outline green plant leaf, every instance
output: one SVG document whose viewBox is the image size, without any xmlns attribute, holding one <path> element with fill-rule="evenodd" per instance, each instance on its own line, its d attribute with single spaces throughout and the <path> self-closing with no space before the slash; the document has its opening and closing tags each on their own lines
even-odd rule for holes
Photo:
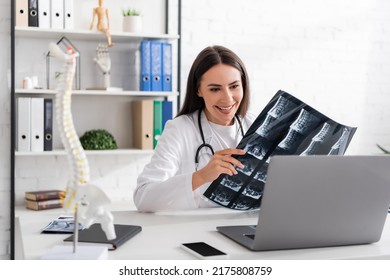
<svg viewBox="0 0 390 280">
<path fill-rule="evenodd" d="M 140 16 L 140 12 L 138 10 L 129 8 L 130 9 L 124 9 L 123 8 L 122 13 L 124 17 L 129 16 Z"/>
<path fill-rule="evenodd" d="M 107 131 L 103 129 L 94 129 L 96 130 L 91 130 L 84 133 L 84 134 L 80 139 L 81 144 L 85 150 L 109 150 L 118 149 L 117 144 L 113 136 Z"/>
</svg>

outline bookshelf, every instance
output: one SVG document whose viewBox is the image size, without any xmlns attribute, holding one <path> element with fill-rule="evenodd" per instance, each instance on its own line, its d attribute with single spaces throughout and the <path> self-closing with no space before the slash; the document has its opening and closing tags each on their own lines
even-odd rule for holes
<svg viewBox="0 0 390 280">
<path fill-rule="evenodd" d="M 80 80 L 82 81 L 80 90 L 72 90 L 72 112 L 77 132 L 80 136 L 86 131 L 93 129 L 105 129 L 111 133 L 118 142 L 118 150 L 114 154 L 132 154 L 136 153 L 132 146 L 131 125 L 127 124 L 131 114 L 130 101 L 140 99 L 156 99 L 173 101 L 176 106 L 179 95 L 174 86 L 174 91 L 139 91 L 140 73 L 135 73 L 139 68 L 139 45 L 143 39 L 160 41 L 173 42 L 179 40 L 179 35 L 163 34 L 136 34 L 120 32 L 112 32 L 111 36 L 115 46 L 109 49 L 113 62 L 113 67 L 124 69 L 128 66 L 114 64 L 130 54 L 135 56 L 129 60 L 133 60 L 134 65 L 127 69 L 131 76 L 131 82 L 122 87 L 121 80 L 127 79 L 122 76 L 113 77 L 114 87 L 118 85 L 124 90 L 110 90 L 106 91 L 100 90 L 87 90 L 86 88 L 97 85 L 96 68 L 90 57 L 94 55 L 94 49 L 97 45 L 105 40 L 104 35 L 100 32 L 85 30 L 57 30 L 32 27 L 15 27 L 14 33 L 15 47 L 15 57 L 14 61 L 15 69 L 13 76 L 15 83 L 13 94 L 14 98 L 25 97 L 41 97 L 55 99 L 56 89 L 46 89 L 45 75 L 47 70 L 38 72 L 39 79 L 43 89 L 23 89 L 20 82 L 29 70 L 23 71 L 25 60 L 24 52 L 26 49 L 26 45 L 33 44 L 44 50 L 47 44 L 65 36 L 75 44 L 81 47 L 81 63 Z M 62 148 L 55 118 L 53 124 L 53 148 L 60 152 Z M 20 152 L 16 151 L 14 156 L 35 156 L 41 154 L 34 152 Z M 38 66 L 30 67 L 31 69 L 44 67 L 42 60 Z M 91 111 L 96 117 L 96 121 L 90 116 L 86 117 Z M 48 152 L 47 154 L 57 155 L 59 152 Z M 20 52 L 24 59 L 17 58 Z M 37 51 L 33 57 L 40 56 Z M 104 112 L 105 116 L 100 115 L 99 111 Z M 115 126 L 109 127 L 114 122 Z"/>
</svg>

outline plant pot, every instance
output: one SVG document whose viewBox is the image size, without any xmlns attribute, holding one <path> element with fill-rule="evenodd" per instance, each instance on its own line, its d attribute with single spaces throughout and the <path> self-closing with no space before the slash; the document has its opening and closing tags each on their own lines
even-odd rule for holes
<svg viewBox="0 0 390 280">
<path fill-rule="evenodd" d="M 140 16 L 126 16 L 124 17 L 123 18 L 123 32 L 141 33 L 142 31 L 142 17 Z"/>
</svg>

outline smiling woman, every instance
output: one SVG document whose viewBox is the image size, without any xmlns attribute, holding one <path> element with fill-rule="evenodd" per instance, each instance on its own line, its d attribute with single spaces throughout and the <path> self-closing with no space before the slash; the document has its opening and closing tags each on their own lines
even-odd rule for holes
<svg viewBox="0 0 390 280">
<path fill-rule="evenodd" d="M 215 207 L 216 205 L 202 199 L 202 195 L 212 181 L 222 174 L 232 175 L 236 173 L 234 166 L 243 167 L 242 163 L 235 159 L 232 155 L 243 155 L 245 151 L 235 148 L 242 138 L 247 130 L 254 120 L 254 115 L 248 114 L 249 90 L 248 76 L 244 65 L 240 58 L 232 51 L 222 46 L 210 46 L 200 52 L 192 66 L 188 78 L 186 97 L 182 108 L 175 119 L 167 122 L 162 135 L 159 140 L 150 163 L 146 165 L 137 182 L 137 188 L 134 194 L 134 200 L 137 207 L 140 211 L 155 211 L 179 209 L 188 209 L 208 207 Z"/>
<path fill-rule="evenodd" d="M 243 96 L 243 89 L 242 89 L 240 72 L 235 68 L 231 66 L 223 64 L 219 64 L 214 66 L 204 74 L 202 80 L 201 78 L 198 94 L 199 97 L 203 98 L 205 105 L 204 111 L 208 120 L 214 123 L 225 126 L 233 124 L 234 117 L 241 103 Z"/>
</svg>

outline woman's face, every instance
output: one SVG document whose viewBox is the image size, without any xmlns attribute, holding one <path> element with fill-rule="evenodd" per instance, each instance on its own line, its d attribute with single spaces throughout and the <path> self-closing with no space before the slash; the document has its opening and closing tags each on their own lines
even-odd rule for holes
<svg viewBox="0 0 390 280">
<path fill-rule="evenodd" d="M 240 105 L 243 95 L 243 90 L 240 72 L 234 67 L 224 64 L 219 64 L 214 66 L 204 73 L 200 81 L 200 86 L 197 94 L 204 99 L 205 105 L 205 113 L 208 120 L 219 125 L 229 125 L 233 124 L 233 119 Z"/>
</svg>

